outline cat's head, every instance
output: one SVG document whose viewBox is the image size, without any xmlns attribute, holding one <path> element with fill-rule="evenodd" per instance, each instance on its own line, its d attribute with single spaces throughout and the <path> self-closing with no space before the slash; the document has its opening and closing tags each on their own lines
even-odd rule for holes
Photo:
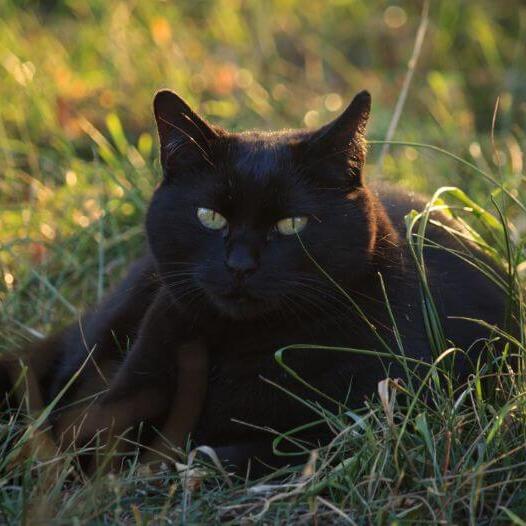
<svg viewBox="0 0 526 526">
<path fill-rule="evenodd" d="M 336 280 L 345 283 L 359 278 L 367 268 L 375 245 L 376 229 L 375 212 L 370 195 L 364 186 L 362 174 L 366 150 L 364 134 L 370 110 L 371 96 L 365 91 L 358 94 L 344 112 L 332 122 L 314 131 L 304 130 L 232 133 L 210 124 L 196 114 L 180 97 L 169 91 L 160 91 L 153 102 L 160 140 L 163 179 L 152 199 L 147 218 L 148 239 L 162 278 L 181 302 L 210 303 L 222 314 L 235 318 L 250 318 L 269 311 L 323 303 L 323 295 L 327 293 L 327 280 L 320 268 Z"/>
</svg>

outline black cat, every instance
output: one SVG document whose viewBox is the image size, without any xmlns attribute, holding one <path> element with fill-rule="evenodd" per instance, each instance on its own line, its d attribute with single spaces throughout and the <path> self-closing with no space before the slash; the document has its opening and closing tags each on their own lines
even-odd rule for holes
<svg viewBox="0 0 526 526">
<path fill-rule="evenodd" d="M 384 186 L 366 187 L 362 174 L 366 151 L 364 132 L 370 109 L 370 94 L 361 91 L 339 118 L 317 130 L 231 133 L 203 121 L 173 92 L 161 91 L 155 96 L 154 109 L 160 138 L 163 179 L 151 200 L 146 223 L 149 245 L 143 258 L 133 264 L 126 279 L 105 301 L 76 324 L 32 348 L 29 356 L 45 402 L 51 401 L 91 354 L 79 376 L 62 399 L 62 406 L 107 389 L 91 408 L 90 416 L 84 423 L 90 434 L 111 424 L 117 431 L 146 420 L 179 444 L 190 430 L 195 443 L 213 446 L 221 457 L 242 466 L 251 455 L 272 461 L 271 434 L 254 428 L 258 426 L 283 432 L 316 419 L 318 415 L 290 394 L 337 411 L 339 407 L 278 366 L 273 353 L 290 344 L 305 344 L 305 348 L 286 351 L 283 358 L 302 380 L 343 405 L 358 407 L 386 375 L 403 377 L 403 367 L 388 352 L 400 352 L 380 281 L 381 274 L 406 357 L 430 362 L 433 354 L 422 312 L 422 299 L 416 267 L 406 241 L 404 216 L 413 209 L 422 209 L 426 202 L 414 194 Z M 478 250 L 434 224 L 425 233 L 432 242 L 453 250 L 425 249 L 427 275 L 446 340 L 465 350 L 489 334 L 481 325 L 451 318 L 455 316 L 482 319 L 492 325 L 504 323 L 505 293 L 453 251 L 467 249 L 494 268 Z M 55 412 L 55 431 L 58 436 L 80 416 L 62 409 Z M 302 434 L 314 444 L 331 438 L 329 428 L 319 425 Z M 382 352 L 384 357 L 327 350 L 327 345 Z M 468 361 L 458 356 L 456 363 L 459 379 L 468 372 Z M 454 221 L 435 215 L 443 223 L 455 227 Z M 481 345 L 471 348 L 471 353 L 481 352 Z"/>
</svg>

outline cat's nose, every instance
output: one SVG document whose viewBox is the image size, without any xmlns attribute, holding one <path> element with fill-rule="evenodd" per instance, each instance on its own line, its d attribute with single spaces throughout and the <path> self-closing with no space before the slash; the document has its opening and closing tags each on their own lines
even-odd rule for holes
<svg viewBox="0 0 526 526">
<path fill-rule="evenodd" d="M 225 261 L 226 267 L 237 277 L 246 277 L 256 271 L 258 267 L 258 262 L 255 254 L 245 245 L 237 245 L 233 247 Z"/>
</svg>

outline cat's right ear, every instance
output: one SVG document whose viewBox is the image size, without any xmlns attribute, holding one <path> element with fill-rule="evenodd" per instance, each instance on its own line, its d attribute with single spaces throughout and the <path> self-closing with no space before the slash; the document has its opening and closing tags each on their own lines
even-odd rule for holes
<svg viewBox="0 0 526 526">
<path fill-rule="evenodd" d="M 154 112 L 160 141 L 160 150 L 161 162 L 165 176 L 175 168 L 177 163 L 196 156 L 200 157 L 207 163 L 212 164 L 210 157 L 211 153 L 210 146 L 211 142 L 218 138 L 220 133 L 219 129 L 213 127 L 193 111 L 183 99 L 170 90 L 161 90 L 156 93 L 153 103 Z"/>
</svg>

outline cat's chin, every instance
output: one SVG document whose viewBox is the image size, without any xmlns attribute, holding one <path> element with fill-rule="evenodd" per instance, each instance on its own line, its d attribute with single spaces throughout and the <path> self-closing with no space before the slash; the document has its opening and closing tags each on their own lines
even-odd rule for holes
<svg viewBox="0 0 526 526">
<path fill-rule="evenodd" d="M 248 319 L 255 318 L 269 311 L 270 306 L 267 302 L 246 296 L 242 296 L 236 297 L 215 295 L 210 297 L 211 300 L 216 309 L 223 315 L 235 319 Z"/>
</svg>

